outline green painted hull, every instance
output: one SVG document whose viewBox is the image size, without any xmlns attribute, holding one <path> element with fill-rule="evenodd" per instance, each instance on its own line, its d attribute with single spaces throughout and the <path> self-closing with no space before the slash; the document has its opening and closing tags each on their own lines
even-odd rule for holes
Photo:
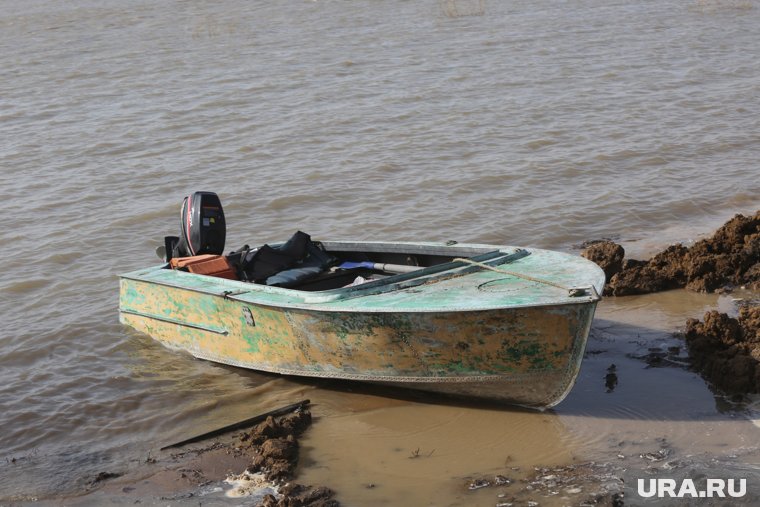
<svg viewBox="0 0 760 507">
<path fill-rule="evenodd" d="M 120 282 L 120 321 L 155 338 L 170 348 L 184 350 L 200 358 L 251 369 L 290 375 L 345 379 L 399 386 L 539 408 L 548 408 L 560 402 L 570 390 L 578 373 L 594 312 L 604 283 L 604 273 L 594 264 L 577 256 L 530 248 L 527 255 L 514 257 L 515 248 L 486 245 L 444 245 L 428 243 L 357 243 L 337 242 L 324 244 L 331 250 L 354 250 L 401 253 L 431 253 L 452 257 L 467 257 L 495 249 L 505 253 L 485 266 L 459 262 L 414 273 L 359 287 L 312 292 L 271 287 L 175 271 L 159 266 L 122 275 Z M 567 291 L 571 287 L 583 287 L 587 290 Z"/>
</svg>

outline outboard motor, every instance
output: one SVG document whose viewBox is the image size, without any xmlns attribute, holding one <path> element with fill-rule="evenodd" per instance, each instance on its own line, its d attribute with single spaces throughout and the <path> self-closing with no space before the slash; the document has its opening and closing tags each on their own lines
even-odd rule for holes
<svg viewBox="0 0 760 507">
<path fill-rule="evenodd" d="M 214 192 L 202 192 L 198 191 L 185 198 L 181 208 L 181 229 L 179 237 L 165 237 L 167 261 L 175 257 L 183 257 L 207 254 L 222 255 L 224 250 L 226 235 L 226 224 L 223 209 L 219 197 Z"/>
</svg>

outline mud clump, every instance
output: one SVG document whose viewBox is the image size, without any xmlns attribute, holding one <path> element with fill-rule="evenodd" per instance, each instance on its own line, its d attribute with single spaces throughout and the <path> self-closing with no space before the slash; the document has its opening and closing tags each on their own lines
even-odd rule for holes
<svg viewBox="0 0 760 507">
<path fill-rule="evenodd" d="M 610 240 L 596 241 L 585 247 L 582 255 L 598 265 L 602 268 L 608 281 L 614 276 L 623 270 L 623 263 L 625 252 L 623 247 L 616 243 Z"/>
<path fill-rule="evenodd" d="M 604 295 L 621 296 L 649 293 L 680 288 L 701 292 L 713 292 L 724 287 L 744 285 L 753 290 L 760 290 L 760 210 L 753 216 L 748 217 L 738 214 L 717 230 L 712 237 L 697 242 L 690 248 L 683 245 L 673 245 L 646 261 L 625 259 L 623 247 L 611 241 L 594 242 L 584 249 L 581 255 L 596 263 L 606 272 L 607 280 Z"/>
<path fill-rule="evenodd" d="M 250 443 L 252 445 L 260 445 L 268 440 L 276 438 L 285 438 L 289 436 L 298 437 L 310 426 L 312 422 L 311 413 L 307 410 L 296 410 L 298 411 L 276 418 L 270 416 L 247 432 L 240 436 L 241 441 Z"/>
<path fill-rule="evenodd" d="M 253 451 L 254 457 L 250 470 L 263 472 L 269 481 L 278 482 L 291 478 L 298 462 L 299 454 L 299 447 L 297 439 L 310 425 L 312 421 L 310 412 L 306 410 L 299 410 L 293 413 L 277 418 L 270 416 L 265 420 L 240 437 L 241 442 Z"/>
<path fill-rule="evenodd" d="M 689 319 L 686 326 L 685 339 L 689 347 L 693 366 L 717 388 L 729 394 L 760 393 L 760 306 L 740 308 L 738 318 L 733 318 L 724 313 L 709 311 L 704 316 L 704 322 L 694 319 Z"/>
<path fill-rule="evenodd" d="M 311 414 L 308 410 L 302 409 L 275 419 L 271 416 L 240 436 L 241 443 L 253 452 L 254 458 L 248 470 L 252 472 L 261 472 L 270 483 L 279 484 L 279 496 L 266 495 L 258 505 L 262 507 L 336 507 L 340 504 L 333 498 L 335 492 L 325 487 L 315 487 L 286 483 L 292 478 L 299 460 L 299 446 L 297 438 L 312 424 Z"/>
<path fill-rule="evenodd" d="M 332 490 L 324 487 L 312 487 L 295 484 L 287 484 L 281 487 L 279 491 L 282 496 L 278 501 L 273 495 L 267 495 L 258 506 L 260 507 L 336 507 L 340 504 L 332 498 L 334 494 Z"/>
</svg>

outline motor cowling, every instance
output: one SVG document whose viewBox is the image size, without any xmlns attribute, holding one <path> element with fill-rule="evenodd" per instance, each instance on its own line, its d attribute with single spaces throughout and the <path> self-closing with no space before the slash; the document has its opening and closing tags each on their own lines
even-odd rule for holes
<svg viewBox="0 0 760 507">
<path fill-rule="evenodd" d="M 185 257 L 205 254 L 222 255 L 224 250 L 226 235 L 226 224 L 222 204 L 216 193 L 198 191 L 185 198 L 182 204 L 181 213 L 180 235 L 176 244 L 171 250 L 171 257 Z"/>
</svg>

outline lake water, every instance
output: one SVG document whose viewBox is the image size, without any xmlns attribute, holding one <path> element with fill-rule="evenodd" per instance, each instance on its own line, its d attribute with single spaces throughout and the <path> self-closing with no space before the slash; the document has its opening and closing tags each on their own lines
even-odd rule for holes
<svg viewBox="0 0 760 507">
<path fill-rule="evenodd" d="M 195 189 L 218 192 L 226 209 L 229 248 L 285 239 L 298 228 L 318 239 L 448 240 L 532 246 L 571 251 L 585 240 L 609 237 L 621 242 L 631 254 L 645 256 L 673 242 L 693 242 L 736 214 L 760 210 L 760 3 L 754 0 L 534 1 L 455 0 L 202 1 L 1 0 L 0 7 L 0 200 L 6 210 L 0 234 L 5 256 L 0 281 L 0 505 L 68 498 L 101 471 L 129 471 L 169 441 L 309 396 L 318 419 L 304 441 L 307 459 L 300 479 L 333 487 L 346 505 L 496 505 L 496 489 L 469 492 L 464 485 L 470 475 L 552 464 L 619 460 L 640 476 L 649 465 L 638 457 L 666 445 L 682 458 L 712 464 L 718 477 L 749 476 L 748 490 L 760 492 L 760 457 L 753 409 L 726 405 L 697 375 L 679 368 L 651 368 L 636 355 L 673 342 L 672 333 L 711 307 L 731 308 L 730 298 L 675 292 L 639 298 L 611 298 L 601 302 L 580 380 L 568 399 L 551 412 L 541 414 L 489 408 L 447 406 L 288 380 L 206 363 L 166 349 L 118 324 L 118 274 L 156 263 L 154 248 L 178 231 L 181 199 Z M 607 393 L 603 378 L 612 362 L 618 367 L 619 386 Z M 198 498 L 170 504 L 197 505 Z"/>
</svg>

